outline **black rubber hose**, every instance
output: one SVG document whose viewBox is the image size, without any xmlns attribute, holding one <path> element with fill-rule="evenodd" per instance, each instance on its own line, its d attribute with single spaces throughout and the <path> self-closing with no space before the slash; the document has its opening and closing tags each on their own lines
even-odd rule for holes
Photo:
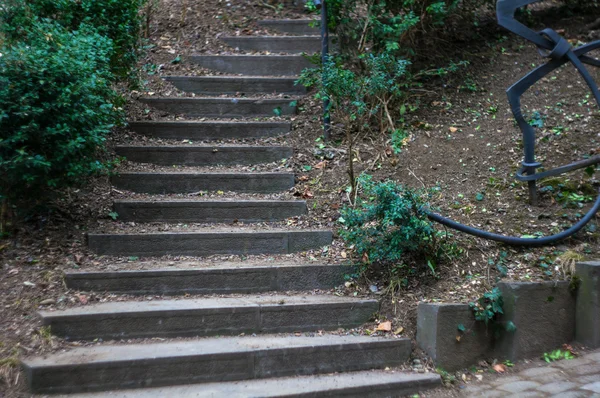
<svg viewBox="0 0 600 398">
<path fill-rule="evenodd" d="M 595 215 L 600 209 L 600 192 L 594 205 L 590 210 L 583 218 L 570 228 L 558 234 L 540 238 L 520 238 L 501 235 L 478 229 L 459 223 L 435 213 L 427 211 L 427 216 L 432 220 L 453 229 L 472 235 L 489 240 L 500 242 L 510 245 L 517 246 L 521 246 L 536 247 L 548 245 L 561 241 L 573 235 L 581 230 Z"/>
</svg>

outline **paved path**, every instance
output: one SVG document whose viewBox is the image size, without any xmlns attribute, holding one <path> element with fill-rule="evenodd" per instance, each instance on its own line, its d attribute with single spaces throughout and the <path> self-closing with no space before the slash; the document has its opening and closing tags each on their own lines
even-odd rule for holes
<svg viewBox="0 0 600 398">
<path fill-rule="evenodd" d="M 484 397 L 488 398 L 512 396 L 517 397 L 556 397 L 565 398 L 596 397 L 600 398 L 600 350 L 572 360 L 564 360 L 541 366 L 527 369 L 509 376 L 500 377 L 492 381 L 485 380 L 481 382 L 476 382 L 468 386 L 464 391 L 463 395 L 471 398 Z"/>
</svg>

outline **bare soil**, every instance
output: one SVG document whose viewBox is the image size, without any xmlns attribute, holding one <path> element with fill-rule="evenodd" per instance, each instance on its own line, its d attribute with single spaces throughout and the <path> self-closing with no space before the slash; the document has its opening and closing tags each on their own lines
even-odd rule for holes
<svg viewBox="0 0 600 398">
<path fill-rule="evenodd" d="M 452 52 L 454 61 L 469 60 L 470 66 L 460 73 L 426 81 L 422 90 L 412 92 L 409 101 L 413 107 L 404 117 L 411 138 L 399 154 L 393 154 L 388 134 L 371 133 L 359 142 L 353 155 L 346 152 L 341 134 L 321 148 L 320 103 L 310 95 L 299 100 L 300 114 L 291 118 L 294 127 L 290 135 L 259 141 L 227 141 L 222 143 L 288 145 L 295 148 L 295 156 L 282 164 L 231 168 L 244 171 L 272 170 L 293 171 L 298 178 L 294 191 L 273 195 L 256 195 L 208 192 L 191 195 L 163 195 L 159 198 L 243 199 L 302 198 L 308 201 L 309 215 L 260 226 L 270 228 L 338 228 L 339 209 L 348 204 L 346 166 L 348 155 L 355 157 L 358 171 L 370 173 L 377 179 L 393 179 L 415 188 L 436 188 L 431 203 L 451 219 L 494 232 L 517 236 L 556 233 L 573 224 L 590 206 L 600 185 L 597 173 L 590 177 L 581 171 L 539 183 L 544 192 L 538 206 L 528 205 L 526 186 L 513 178 L 522 160 L 521 137 L 506 100 L 505 89 L 543 60 L 532 46 L 497 29 L 490 20 L 462 42 L 444 43 L 444 52 Z M 109 214 L 114 199 L 149 197 L 112 188 L 107 178 L 100 178 L 69 192 L 51 210 L 18 222 L 10 236 L 0 241 L 0 309 L 0 397 L 28 397 L 17 358 L 67 348 L 67 343 L 49 335 L 35 316 L 38 309 L 57 309 L 105 301 L 131 299 L 124 295 L 94 294 L 66 289 L 62 278 L 65 270 L 144 269 L 166 267 L 210 266 L 218 262 L 275 264 L 283 263 L 347 263 L 359 261 L 338 237 L 327 249 L 284 256 L 217 256 L 210 258 L 168 257 L 146 261 L 98 256 L 86 250 L 86 236 L 88 232 L 120 231 L 124 232 L 184 230 L 209 227 L 204 225 L 139 225 L 112 220 Z M 313 292 L 317 294 L 339 294 L 382 298 L 382 308 L 375 320 L 361 328 L 340 333 L 374 334 L 415 338 L 416 304 L 421 301 L 471 302 L 501 279 L 525 281 L 567 279 L 574 260 L 599 258 L 600 252 L 597 216 L 582 233 L 555 246 L 535 249 L 514 248 L 456 233 L 452 236 L 463 253 L 438 269 L 435 277 L 424 272 L 411 278 L 407 287 L 393 295 L 386 290 L 387 282 L 376 271 L 366 280 L 356 281 L 329 292 Z M 197 53 L 222 53 L 235 52 L 218 41 L 220 34 L 241 35 L 272 33 L 256 26 L 256 20 L 307 17 L 294 8 L 275 9 L 257 0 L 161 0 L 151 24 L 148 53 L 140 63 L 142 86 L 126 94 L 131 120 L 174 120 L 180 117 L 155 111 L 135 100 L 140 96 L 189 96 L 160 79 L 159 75 L 216 74 L 186 63 L 186 56 Z M 538 84 L 523 99 L 524 114 L 538 113 L 544 125 L 537 130 L 538 157 L 548 169 L 600 152 L 600 115 L 581 78 L 568 65 Z M 576 44 L 596 38 L 594 31 L 584 28 L 594 17 L 579 16 L 557 19 L 549 15 L 543 20 Z M 150 139 L 119 128 L 110 143 L 176 144 L 172 141 Z M 124 163 L 122 170 L 156 170 L 156 166 Z M 424 372 L 434 370 L 430 361 L 416 349 L 414 355 L 423 365 Z M 504 251 L 507 275 L 502 277 L 495 266 Z M 392 321 L 392 332 L 374 331 L 379 323 L 386 320 Z M 458 390 L 446 390 L 434 396 L 456 396 Z M 589 69 L 599 82 L 600 71 Z M 494 358 L 478 367 L 486 370 Z M 68 346 L 92 343 L 72 342 Z M 219 227 L 238 228 L 237 224 Z M 335 125 L 337 132 L 345 126 Z"/>
</svg>

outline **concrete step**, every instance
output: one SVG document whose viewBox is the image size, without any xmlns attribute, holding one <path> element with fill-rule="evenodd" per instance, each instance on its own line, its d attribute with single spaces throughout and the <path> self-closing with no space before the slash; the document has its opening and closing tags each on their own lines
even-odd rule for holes
<svg viewBox="0 0 600 398">
<path fill-rule="evenodd" d="M 189 398 L 254 398 L 258 397 L 267 398 L 297 398 L 301 397 L 322 398 L 342 397 L 347 398 L 384 398 L 409 396 L 440 387 L 442 378 L 437 374 L 420 374 L 396 372 L 377 370 L 306 376 L 289 377 L 219 383 L 211 383 L 164 387 L 149 388 L 121 391 L 113 391 L 106 393 L 91 393 L 78 396 L 82 398 L 102 398 L 106 397 L 121 398 L 149 398 L 166 397 Z M 56 398 L 65 398 L 74 397 L 64 395 Z"/>
<path fill-rule="evenodd" d="M 319 36 L 321 31 L 320 28 L 320 20 L 308 19 L 280 19 L 278 20 L 264 20 L 258 21 L 258 25 L 270 29 L 290 34 L 303 35 L 315 35 Z"/>
<path fill-rule="evenodd" d="M 354 272 L 352 267 L 340 265 L 261 265 L 245 266 L 224 264 L 205 268 L 177 269 L 170 268 L 166 269 L 123 271 L 67 272 L 65 276 L 67 288 L 83 291 L 110 292 L 122 294 L 141 295 L 223 294 L 244 293 L 256 293 L 274 291 L 301 291 L 319 289 L 330 289 L 344 283 L 344 274 L 350 274 Z"/>
<path fill-rule="evenodd" d="M 115 340 L 137 338 L 205 336 L 226 335 L 238 335 L 242 333 L 281 333 L 326 330 L 357 327 L 367 322 L 379 309 L 379 303 L 375 300 L 360 300 L 352 298 L 322 295 L 314 296 L 260 296 L 237 298 L 206 298 L 182 300 L 164 300 L 117 302 L 102 303 L 72 308 L 60 311 L 43 311 L 39 313 L 44 326 L 50 326 L 52 333 L 68 340 L 92 340 L 96 339 Z"/>
<path fill-rule="evenodd" d="M 241 94 L 277 94 L 300 95 L 306 94 L 306 87 L 295 84 L 297 77 L 254 77 L 232 76 L 165 76 L 162 78 L 171 83 L 182 91 L 203 95 L 215 96 Z"/>
<path fill-rule="evenodd" d="M 116 146 L 116 153 L 132 162 L 145 163 L 168 166 L 176 165 L 195 166 L 240 165 L 253 165 L 276 162 L 293 156 L 293 148 L 277 146 L 197 146 L 183 145 L 179 146 L 163 145 L 161 146 Z"/>
<path fill-rule="evenodd" d="M 307 58 L 301 55 L 197 55 L 189 57 L 189 61 L 197 64 L 204 68 L 225 73 L 246 75 L 253 76 L 298 76 L 304 69 L 315 67 Z"/>
<path fill-rule="evenodd" d="M 321 38 L 317 36 L 221 36 L 220 40 L 224 42 L 229 46 L 240 50 L 261 51 L 266 51 L 274 53 L 280 52 L 293 54 L 298 53 L 306 53 L 311 54 L 321 52 Z"/>
<path fill-rule="evenodd" d="M 114 204 L 114 210 L 118 215 L 120 221 L 183 223 L 229 223 L 237 221 L 246 223 L 253 222 L 272 222 L 282 220 L 307 213 L 307 206 L 305 201 L 295 200 L 285 201 L 267 200 L 205 201 L 183 200 L 150 201 L 136 200 L 116 200 Z"/>
<path fill-rule="evenodd" d="M 354 371 L 397 366 L 408 360 L 411 350 L 410 339 L 326 335 L 312 337 L 305 336 L 275 337 L 270 336 L 214 338 L 154 344 L 106 345 L 78 348 L 66 352 L 24 359 L 22 363 L 30 389 L 36 393 L 65 393 L 162 386 L 255 379 Z"/>
<path fill-rule="evenodd" d="M 246 193 L 275 193 L 285 191 L 294 186 L 294 175 L 290 173 L 258 173 L 219 173 L 165 172 L 161 173 L 145 172 L 124 172 L 111 178 L 111 183 L 117 188 L 139 193 L 158 194 L 192 193 L 202 191 L 232 191 Z"/>
<path fill-rule="evenodd" d="M 152 107 L 173 114 L 181 114 L 192 117 L 207 117 L 216 118 L 223 117 L 230 118 L 287 116 L 296 114 L 298 107 L 294 104 L 296 100 L 288 99 L 239 98 L 191 98 L 187 97 L 181 98 L 177 97 L 171 98 L 166 97 L 160 98 L 143 97 L 138 100 Z"/>
<path fill-rule="evenodd" d="M 167 255 L 190 256 L 279 254 L 286 254 L 320 248 L 332 243 L 332 232 L 317 230 L 294 230 L 244 231 L 236 230 L 236 232 L 211 230 L 207 232 L 171 232 L 136 234 L 88 234 L 88 242 L 90 250 L 100 255 L 123 256 L 163 256 Z"/>
<path fill-rule="evenodd" d="M 138 133 L 157 138 L 182 140 L 187 139 L 195 141 L 206 141 L 240 139 L 251 139 L 273 137 L 289 133 L 291 130 L 291 122 L 249 122 L 241 121 L 237 122 L 199 121 L 168 121 L 164 122 L 156 121 L 148 121 L 146 122 L 129 122 L 130 129 Z"/>
</svg>

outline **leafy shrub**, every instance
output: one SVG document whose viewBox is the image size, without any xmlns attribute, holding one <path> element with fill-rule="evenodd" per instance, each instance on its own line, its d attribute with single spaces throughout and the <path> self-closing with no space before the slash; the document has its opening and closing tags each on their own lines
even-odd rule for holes
<svg viewBox="0 0 600 398">
<path fill-rule="evenodd" d="M 7 42 L 0 46 L 0 199 L 7 198 L 12 201 L 31 199 L 35 200 L 47 198 L 50 191 L 81 182 L 83 177 L 105 171 L 110 166 L 99 160 L 104 149 L 105 136 L 122 118 L 115 105 L 118 99 L 111 87 L 112 76 L 109 67 L 112 45 L 111 40 L 97 33 L 92 27 L 81 25 L 79 30 L 71 32 L 56 23 L 33 21 L 27 27 L 24 42 Z"/>
<path fill-rule="evenodd" d="M 348 245 L 352 245 L 363 262 L 362 273 L 368 272 L 372 263 L 384 266 L 391 276 L 406 277 L 427 270 L 435 274 L 437 264 L 446 257 L 456 252 L 456 247 L 442 238 L 444 234 L 436 229 L 431 221 L 427 218 L 425 197 L 423 193 L 408 188 L 393 181 L 373 182 L 372 177 L 364 174 L 359 179 L 359 185 L 362 189 L 363 198 L 358 198 L 354 207 L 346 207 L 342 209 L 340 222 L 345 226 L 340 230 L 340 235 Z"/>
<path fill-rule="evenodd" d="M 4 30 L 10 40 L 19 40 L 27 35 L 31 29 L 31 24 L 35 23 L 36 18 L 45 19 L 52 19 L 70 31 L 80 30 L 82 24 L 95 27 L 98 33 L 112 39 L 112 50 L 110 54 L 110 63 L 113 73 L 120 77 L 127 77 L 137 61 L 140 44 L 140 39 L 142 18 L 139 10 L 146 0 L 8 0 L 4 10 L 0 9 L 0 18 L 4 23 Z"/>
</svg>

